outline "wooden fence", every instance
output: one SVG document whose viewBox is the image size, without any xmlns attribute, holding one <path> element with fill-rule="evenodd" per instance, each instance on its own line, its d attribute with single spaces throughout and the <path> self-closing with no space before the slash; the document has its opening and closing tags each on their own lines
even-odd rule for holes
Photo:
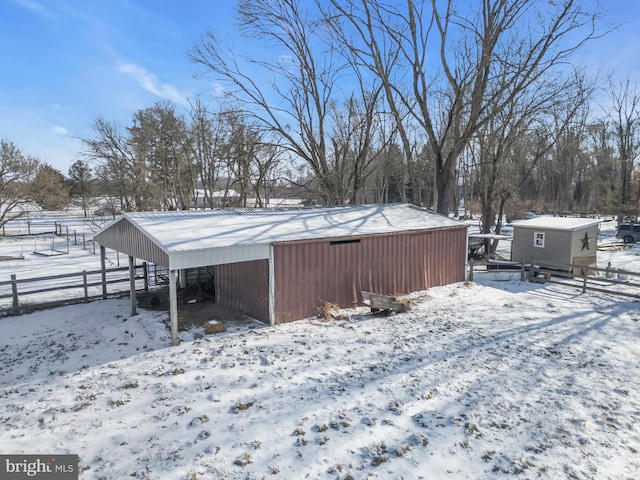
<svg viewBox="0 0 640 480">
<path fill-rule="evenodd" d="M 19 278 L 13 273 L 10 280 L 0 282 L 0 317 L 25 313 L 36 310 L 51 308 L 56 306 L 87 302 L 96 299 L 129 294 L 130 275 L 128 267 L 118 267 L 102 270 L 95 270 L 61 274 L 34 278 Z M 146 262 L 141 265 L 135 265 L 135 280 L 143 285 L 135 290 L 149 291 L 149 282 L 148 267 Z M 126 283 L 126 288 L 114 289 L 109 293 L 107 286 Z M 56 292 L 65 291 L 63 298 L 57 298 Z M 10 298 L 11 302 L 2 302 Z"/>
<path fill-rule="evenodd" d="M 537 283 L 547 283 L 563 285 L 580 289 L 584 292 L 591 291 L 640 299 L 640 273 L 608 266 L 604 268 L 575 264 L 566 264 L 558 263 L 542 266 L 536 264 L 533 257 L 530 263 L 489 260 L 486 264 L 487 271 L 492 270 L 496 272 L 509 272 L 513 273 L 512 277 L 519 277 L 521 281 L 527 280 Z M 475 265 L 479 263 L 472 260 L 469 263 L 469 270 L 468 281 L 474 281 L 474 273 Z"/>
<path fill-rule="evenodd" d="M 528 278 L 531 282 L 558 284 L 581 289 L 583 293 L 591 291 L 640 299 L 640 273 L 622 269 L 609 267 L 604 268 L 572 264 L 558 264 L 553 267 L 542 267 L 535 264 L 533 260 L 527 269 L 529 273 Z"/>
</svg>

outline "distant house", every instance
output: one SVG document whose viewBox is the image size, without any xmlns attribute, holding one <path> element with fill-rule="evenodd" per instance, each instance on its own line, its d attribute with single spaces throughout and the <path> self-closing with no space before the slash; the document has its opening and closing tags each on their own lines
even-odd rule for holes
<svg viewBox="0 0 640 480">
<path fill-rule="evenodd" d="M 240 207 L 240 194 L 236 191 L 232 189 L 222 189 L 209 192 L 203 189 L 196 189 L 194 192 L 194 199 L 189 206 L 192 209 L 219 208 Z M 262 198 L 262 204 L 268 203 L 264 207 L 299 207 L 303 206 L 303 199 L 299 198 L 272 197 L 267 200 Z M 247 206 L 252 208 L 257 206 L 258 202 L 255 197 L 247 197 L 246 202 Z"/>
<path fill-rule="evenodd" d="M 544 267 L 566 270 L 571 270 L 569 264 L 578 265 L 597 266 L 597 242 L 600 220 L 583 218 L 553 217 L 542 216 L 533 219 L 513 222 L 513 240 L 511 254 L 511 261 L 528 263 L 533 259 L 535 263 Z"/>
<path fill-rule="evenodd" d="M 190 208 L 194 209 L 205 208 L 217 208 L 233 206 L 238 206 L 240 197 L 239 193 L 232 189 L 220 189 L 209 192 L 204 189 L 196 189 L 194 192 L 194 201 L 191 201 Z"/>
<path fill-rule="evenodd" d="M 314 315 L 326 301 L 349 308 L 362 300 L 360 292 L 364 290 L 388 295 L 397 295 L 464 280 L 467 243 L 467 226 L 461 222 L 408 204 L 376 205 L 266 209 L 228 209 L 196 211 L 125 213 L 94 236 L 103 251 L 107 247 L 129 255 L 130 265 L 136 257 L 170 269 L 170 308 L 175 344 L 177 339 L 176 279 L 189 277 L 189 271 L 204 269 L 215 283 L 216 302 L 270 324 L 289 322 Z"/>
</svg>

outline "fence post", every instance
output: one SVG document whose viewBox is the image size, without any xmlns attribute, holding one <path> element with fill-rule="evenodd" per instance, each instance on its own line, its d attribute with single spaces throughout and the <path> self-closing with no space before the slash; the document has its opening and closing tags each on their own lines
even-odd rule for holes
<svg viewBox="0 0 640 480">
<path fill-rule="evenodd" d="M 534 257 L 532 256 L 530 260 L 529 280 L 531 282 L 532 282 L 535 276 L 535 271 L 534 273 L 535 267 Z"/>
<path fill-rule="evenodd" d="M 468 280 L 469 282 L 473 282 L 474 266 L 474 260 L 472 259 L 470 259 L 469 264 L 469 271 Z"/>
<path fill-rule="evenodd" d="M 67 241 L 66 243 L 67 249 L 67 253 L 68 255 L 70 251 L 69 246 L 70 248 L 69 242 L 70 244 L 69 237 L 67 237 Z"/>
<path fill-rule="evenodd" d="M 86 270 L 83 270 L 83 279 L 84 295 L 84 299 L 85 303 L 88 302 L 88 292 L 87 279 L 87 275 Z"/>
<path fill-rule="evenodd" d="M 27 221 L 28 235 L 32 234 L 31 233 L 30 225 L 30 221 L 28 219 Z"/>
<path fill-rule="evenodd" d="M 147 262 L 143 262 L 143 271 L 144 285 L 144 289 L 145 293 L 148 293 L 149 289 L 149 281 L 148 270 L 148 266 Z"/>
<path fill-rule="evenodd" d="M 13 301 L 13 308 L 17 308 L 19 305 L 17 287 L 16 276 L 15 274 L 11 274 L 12 289 Z"/>
<path fill-rule="evenodd" d="M 137 309 L 136 286 L 136 279 L 135 258 L 131 256 L 128 257 L 129 263 L 130 290 L 131 314 L 131 316 L 137 315 Z"/>
<path fill-rule="evenodd" d="M 77 245 L 77 233 L 75 229 L 74 232 L 74 245 Z"/>
<path fill-rule="evenodd" d="M 106 260 L 106 247 L 102 246 L 100 246 L 101 263 L 102 277 L 102 298 L 105 299 L 107 298 L 107 294 L 106 273 L 106 264 L 105 266 Z"/>
<path fill-rule="evenodd" d="M 525 259 L 521 259 L 521 281 L 524 282 L 526 278 L 526 272 L 524 260 Z"/>
<path fill-rule="evenodd" d="M 83 246 L 83 250 L 86 250 L 86 244 L 85 233 L 83 233 L 82 236 Z"/>
<path fill-rule="evenodd" d="M 583 283 L 582 293 L 586 293 L 587 287 L 587 275 L 585 269 L 582 269 Z"/>
</svg>

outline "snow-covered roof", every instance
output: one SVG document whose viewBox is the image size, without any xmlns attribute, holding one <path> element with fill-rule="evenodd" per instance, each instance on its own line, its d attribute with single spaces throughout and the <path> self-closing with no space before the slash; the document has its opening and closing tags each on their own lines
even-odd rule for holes
<svg viewBox="0 0 640 480">
<path fill-rule="evenodd" d="M 513 228 L 521 227 L 547 229 L 566 230 L 577 230 L 601 223 L 601 220 L 589 218 L 565 217 L 542 216 L 531 219 L 513 222 Z"/>
<path fill-rule="evenodd" d="M 327 207 L 250 209 L 218 209 L 214 210 L 130 213 L 124 214 L 102 229 L 95 237 L 99 244 L 148 260 L 123 239 L 124 223 L 129 224 L 128 231 L 133 227 L 171 259 L 171 266 L 189 264 L 209 265 L 216 264 L 224 257 L 226 263 L 268 258 L 270 244 L 281 242 L 386 234 L 452 227 L 462 227 L 463 223 L 409 204 L 388 204 L 384 205 L 370 205 Z M 219 252 L 216 258 L 185 260 L 188 252 L 215 251 Z"/>
</svg>

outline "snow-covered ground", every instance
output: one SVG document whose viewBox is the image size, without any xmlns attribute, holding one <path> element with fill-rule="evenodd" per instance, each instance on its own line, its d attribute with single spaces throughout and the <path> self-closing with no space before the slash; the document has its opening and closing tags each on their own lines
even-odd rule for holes
<svg viewBox="0 0 640 480">
<path fill-rule="evenodd" d="M 344 310 L 345 317 L 326 322 L 310 319 L 279 326 L 236 329 L 200 338 L 191 331 L 181 333 L 182 345 L 171 348 L 165 313 L 141 310 L 138 316 L 129 317 L 129 300 L 106 300 L 0 320 L 0 453 L 36 453 L 79 454 L 81 479 L 326 479 L 470 479 L 513 478 L 637 479 L 640 472 L 640 342 L 640 303 L 627 298 L 590 293 L 556 285 L 513 282 L 463 283 L 413 293 L 411 311 L 393 316 L 372 316 L 365 310 Z M 639 249 L 622 249 L 598 253 L 598 264 L 640 271 Z M 603 224 L 599 244 L 613 243 L 611 224 Z"/>
</svg>

